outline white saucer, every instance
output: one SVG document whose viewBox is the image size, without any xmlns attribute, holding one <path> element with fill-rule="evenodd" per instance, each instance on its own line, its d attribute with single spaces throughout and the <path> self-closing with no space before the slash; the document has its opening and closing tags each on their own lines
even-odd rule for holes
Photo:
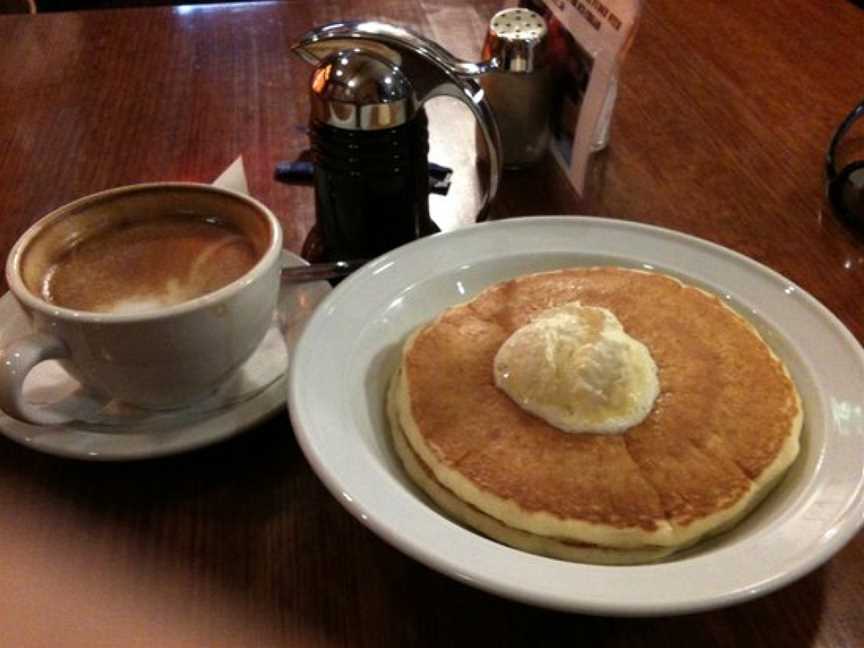
<svg viewBox="0 0 864 648">
<path fill-rule="evenodd" d="M 206 400 L 188 408 L 169 412 L 149 412 L 113 403 L 97 403 L 87 396 L 76 382 L 54 361 L 43 362 L 29 376 L 24 390 L 29 398 L 50 408 L 75 413 L 76 421 L 56 426 L 40 426 L 24 423 L 0 413 L 0 433 L 19 443 L 48 454 L 93 461 L 112 461 L 150 458 L 174 454 L 206 446 L 234 436 L 276 413 L 285 406 L 286 390 L 285 370 L 300 331 L 313 310 L 331 288 L 325 281 L 283 286 L 271 327 L 260 345 L 231 381 Z M 8 293 L 0 297 L 0 344 L 30 332 L 27 318 L 12 295 Z M 295 254 L 283 252 L 283 267 L 307 263 Z"/>
</svg>

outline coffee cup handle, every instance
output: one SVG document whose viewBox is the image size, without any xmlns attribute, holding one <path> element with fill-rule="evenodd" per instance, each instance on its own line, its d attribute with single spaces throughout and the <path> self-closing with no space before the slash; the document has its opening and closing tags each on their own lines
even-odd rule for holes
<svg viewBox="0 0 864 648">
<path fill-rule="evenodd" d="M 71 421 L 72 417 L 34 405 L 26 400 L 23 393 L 24 382 L 27 376 L 37 364 L 50 359 L 59 359 L 68 357 L 68 351 L 65 344 L 58 337 L 45 333 L 35 333 L 14 341 L 4 347 L 0 352 L 0 408 L 8 415 L 23 422 L 43 426 L 59 425 Z"/>
</svg>

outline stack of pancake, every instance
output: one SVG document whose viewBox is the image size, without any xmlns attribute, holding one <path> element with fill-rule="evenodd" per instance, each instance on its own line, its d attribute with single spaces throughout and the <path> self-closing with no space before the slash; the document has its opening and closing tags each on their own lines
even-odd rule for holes
<svg viewBox="0 0 864 648">
<path fill-rule="evenodd" d="M 798 454 L 802 415 L 801 401 L 785 367 L 752 326 L 715 296 L 662 274 L 610 267 L 569 269 L 520 277 L 488 288 L 469 303 L 452 307 L 407 339 L 387 397 L 394 446 L 412 480 L 448 515 L 491 538 L 526 551 L 574 561 L 609 564 L 632 564 L 654 561 L 732 526 L 745 516 L 778 481 Z M 572 303 L 609 309 L 618 319 L 627 333 L 647 347 L 658 369 L 659 393 L 647 418 L 621 433 L 605 434 L 565 431 L 528 412 L 496 386 L 493 368 L 497 351 L 510 336 L 545 310 Z"/>
</svg>

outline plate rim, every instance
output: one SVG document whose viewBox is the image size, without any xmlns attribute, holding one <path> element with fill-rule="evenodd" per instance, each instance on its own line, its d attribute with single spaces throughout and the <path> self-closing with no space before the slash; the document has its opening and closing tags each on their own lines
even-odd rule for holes
<svg viewBox="0 0 864 648">
<path fill-rule="evenodd" d="M 356 286 L 417 250 L 436 245 L 430 241 L 443 237 L 451 239 L 472 236 L 481 228 L 541 228 L 549 224 L 574 224 L 631 230 L 641 234 L 664 237 L 723 256 L 775 282 L 794 288 L 806 306 L 827 323 L 853 353 L 858 365 L 864 369 L 864 350 L 844 324 L 816 298 L 773 269 L 736 251 L 698 237 L 659 226 L 604 217 L 565 215 L 561 216 L 531 216 L 477 224 L 415 241 L 378 257 L 352 276 L 325 298 L 313 314 L 295 349 L 297 361 L 289 369 L 289 409 L 295 435 L 310 465 L 331 493 L 362 523 L 394 547 L 446 575 L 493 593 L 532 604 L 567 611 L 625 616 L 652 616 L 697 612 L 738 603 L 775 591 L 817 568 L 829 559 L 857 533 L 864 521 L 864 497 L 860 482 L 845 502 L 844 513 L 857 509 L 858 516 L 844 515 L 844 521 L 853 518 L 856 522 L 838 528 L 815 556 L 796 564 L 793 568 L 746 589 L 722 593 L 696 601 L 669 601 L 653 604 L 649 602 L 618 604 L 601 603 L 560 597 L 475 573 L 459 572 L 452 563 L 407 534 L 395 530 L 360 502 L 349 500 L 336 475 L 332 473 L 317 454 L 312 431 L 307 429 L 302 419 L 303 405 L 299 395 L 304 352 L 307 340 L 315 336 L 315 323 Z M 598 566 L 575 563 L 561 563 L 570 566 L 593 568 Z M 573 254 L 591 254 L 577 247 L 572 249 Z M 475 533 L 478 538 L 493 544 L 499 544 Z M 444 517 L 445 522 L 459 526 Z"/>
</svg>

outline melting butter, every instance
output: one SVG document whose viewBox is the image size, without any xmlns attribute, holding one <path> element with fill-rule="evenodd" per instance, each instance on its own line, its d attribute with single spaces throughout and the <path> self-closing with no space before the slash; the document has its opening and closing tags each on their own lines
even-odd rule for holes
<svg viewBox="0 0 864 648">
<path fill-rule="evenodd" d="M 577 301 L 540 312 L 526 325 L 518 329 L 506 340 L 497 353 L 494 362 L 495 384 L 522 408 L 565 432 L 620 433 L 638 424 L 648 416 L 659 393 L 658 368 L 646 346 L 626 333 L 617 317 L 609 309 L 581 305 Z"/>
</svg>

